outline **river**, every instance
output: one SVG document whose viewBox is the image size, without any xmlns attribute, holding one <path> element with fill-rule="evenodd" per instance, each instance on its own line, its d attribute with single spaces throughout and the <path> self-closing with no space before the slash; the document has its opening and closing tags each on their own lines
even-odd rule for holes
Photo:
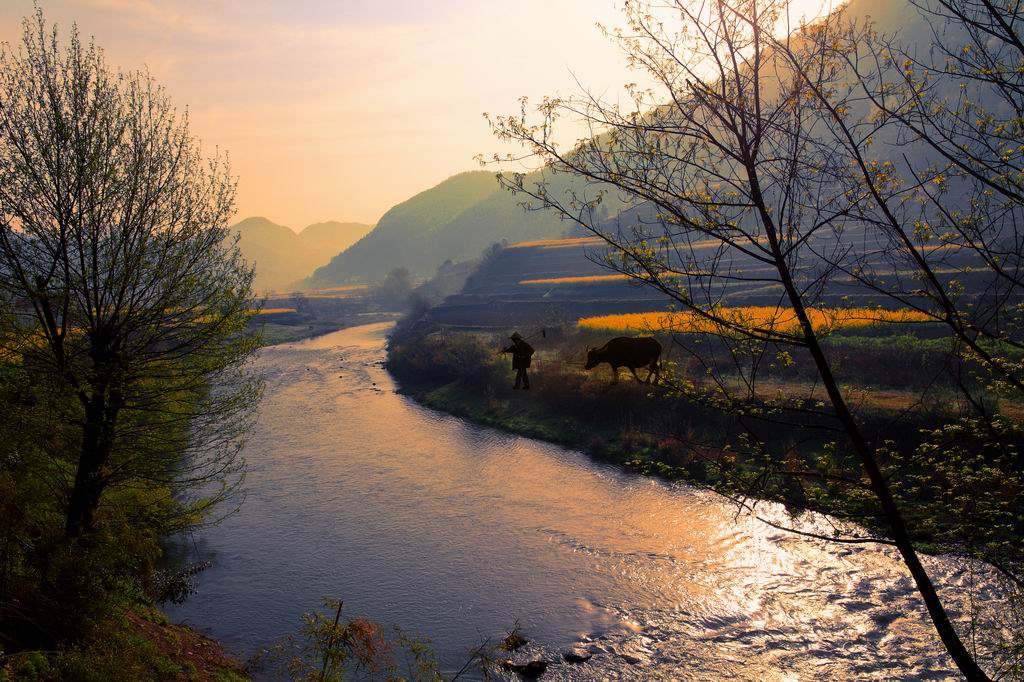
<svg viewBox="0 0 1024 682">
<path fill-rule="evenodd" d="M 245 451 L 248 462 L 247 495 L 239 511 L 190 540 L 194 554 L 213 563 L 200 577 L 198 594 L 169 614 L 214 636 L 242 657 L 300 627 L 300 614 L 320 608 L 323 596 L 344 599 L 346 611 L 430 637 L 446 671 L 458 668 L 482 637 L 499 635 L 519 621 L 534 653 L 556 661 L 559 647 L 581 643 L 596 654 L 588 663 L 552 665 L 543 679 L 690 679 L 785 680 L 871 678 L 947 679 L 951 668 L 907 574 L 893 551 L 867 546 L 839 547 L 781 532 L 746 516 L 712 493 L 634 475 L 563 448 L 481 427 L 425 408 L 400 394 L 382 364 L 388 323 L 347 329 L 314 339 L 265 349 L 257 360 L 268 381 L 257 424 Z M 971 575 L 949 561 L 927 558 L 926 564 L 947 595 L 961 594 Z"/>
</svg>

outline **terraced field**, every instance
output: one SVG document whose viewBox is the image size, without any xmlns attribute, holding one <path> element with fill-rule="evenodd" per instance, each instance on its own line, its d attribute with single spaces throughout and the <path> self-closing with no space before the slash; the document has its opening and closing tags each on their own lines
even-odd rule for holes
<svg viewBox="0 0 1024 682">
<path fill-rule="evenodd" d="M 503 248 L 469 280 L 461 293 L 450 297 L 429 312 L 426 319 L 441 325 L 472 328 L 496 328 L 534 326 L 574 326 L 578 320 L 597 316 L 664 313 L 671 302 L 663 293 L 609 270 L 601 261 L 608 252 L 603 241 L 594 237 L 573 237 L 564 239 L 523 242 Z M 784 304 L 782 288 L 772 267 L 736 249 L 721 253 L 718 242 L 694 243 L 696 255 L 715 262 L 722 276 L 709 283 L 707 278 L 692 278 L 691 283 L 694 301 L 732 307 L 766 307 L 774 309 Z M 821 301 L 829 307 L 860 308 L 894 307 L 890 298 L 869 294 L 863 286 L 854 287 L 849 276 L 834 276 Z M 985 291 L 985 270 L 964 270 L 969 255 L 949 254 L 946 248 L 934 248 L 937 275 L 948 280 L 957 279 L 966 291 Z M 812 264 L 799 273 L 798 282 L 811 287 L 818 274 Z M 910 282 L 909 273 L 890 267 L 886 276 L 891 281 Z M 824 238 L 815 244 L 819 253 L 829 253 L 830 245 Z"/>
<path fill-rule="evenodd" d="M 546 325 L 573 324 L 581 317 L 613 313 L 639 312 L 664 309 L 666 302 L 664 296 L 647 287 L 630 283 L 623 277 L 613 275 L 596 261 L 604 252 L 603 243 L 596 238 L 570 238 L 514 244 L 500 252 L 469 280 L 461 293 L 450 297 L 429 312 L 428 319 L 439 324 L 472 327 L 502 327 L 510 325 Z"/>
</svg>

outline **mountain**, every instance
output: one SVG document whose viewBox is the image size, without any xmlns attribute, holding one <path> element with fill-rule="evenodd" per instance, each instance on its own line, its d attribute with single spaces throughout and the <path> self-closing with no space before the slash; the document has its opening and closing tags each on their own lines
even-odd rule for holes
<svg viewBox="0 0 1024 682">
<path fill-rule="evenodd" d="M 652 287 L 639 285 L 599 264 L 609 250 L 601 238 L 587 237 L 525 241 L 494 250 L 467 279 L 461 291 L 451 295 L 423 315 L 423 321 L 443 325 L 502 329 L 571 326 L 582 316 L 663 311 L 673 301 Z M 693 246 L 675 254 L 669 250 L 662 256 L 678 272 L 720 269 L 729 276 L 693 278 L 690 289 L 696 302 L 730 306 L 776 306 L 788 303 L 775 267 L 739 249 L 720 249 L 720 241 L 694 236 Z M 840 231 L 820 230 L 807 240 L 798 265 L 793 266 L 799 280 L 821 282 L 817 278 L 833 266 L 821 254 L 840 261 L 847 272 L 876 267 L 884 273 L 893 264 L 885 259 L 892 253 L 886 234 L 869 223 L 848 222 Z M 881 30 L 897 30 L 893 39 L 910 51 L 933 42 L 936 29 L 907 0 L 852 0 L 841 8 L 841 19 L 863 25 L 869 18 Z M 992 269 L 969 249 L 951 249 L 931 258 L 939 286 L 945 288 L 955 286 L 964 292 L 962 301 L 982 299 L 998 289 Z M 876 288 L 861 285 L 841 272 L 833 275 L 816 295 L 822 305 L 871 309 L 897 307 L 897 301 Z M 898 129 L 871 130 L 875 141 L 866 156 L 881 163 L 898 158 L 918 169 L 942 166 L 927 144 L 907 141 Z M 636 229 L 647 233 L 652 244 L 662 233 L 657 208 L 646 202 L 626 207 L 615 205 L 610 217 L 598 223 L 602 233 L 624 232 L 628 241 Z M 780 77 L 788 74 L 767 58 L 761 85 L 768 101 L 777 96 Z M 915 269 L 894 271 L 885 276 L 893 290 L 911 291 L 918 288 Z M 955 98 L 960 89 L 958 79 L 929 81 L 930 95 Z M 941 201 L 953 210 L 969 206 L 968 200 L 952 180 Z M 647 113 L 652 119 L 669 122 L 662 129 L 669 129 L 675 109 L 669 105 Z M 983 93 L 975 100 L 1007 117 L 1011 115 L 997 99 Z M 952 27 L 943 27 L 946 44 L 969 44 L 967 37 L 957 38 Z M 914 225 L 916 207 L 903 214 L 912 218 L 904 223 L 908 232 Z M 721 176 L 729 177 L 732 168 L 726 164 Z M 764 193 L 771 197 L 779 190 L 772 189 Z M 755 218 L 750 211 L 741 221 Z"/>
<path fill-rule="evenodd" d="M 379 282 L 394 268 L 405 267 L 415 277 L 430 276 L 446 259 L 456 262 L 477 257 L 493 243 L 529 241 L 581 234 L 579 228 L 570 221 L 561 221 L 553 211 L 524 211 L 520 204 L 528 198 L 501 189 L 490 171 L 475 171 L 456 175 L 392 208 L 364 238 L 317 270 L 305 283 L 311 286 L 323 287 L 353 282 Z M 870 16 L 881 26 L 901 27 L 901 37 L 913 44 L 927 44 L 925 37 L 929 27 L 906 0 L 852 0 L 845 11 L 849 17 L 861 20 Z M 560 173 L 546 178 L 550 195 L 560 194 L 572 185 L 593 197 L 596 190 L 591 183 Z M 628 230 L 629 210 L 616 191 L 606 194 L 602 204 L 603 217 L 614 216 L 627 209 L 619 218 L 623 228 Z M 778 74 L 765 74 L 769 97 Z M 542 178 L 538 172 L 525 177 L 525 183 L 531 186 Z"/>
<path fill-rule="evenodd" d="M 456 175 L 390 209 L 366 236 L 316 271 L 307 282 L 313 286 L 330 286 L 352 281 L 381 281 L 392 268 L 405 267 L 415 276 L 432 275 L 445 260 L 458 261 L 476 257 L 491 244 L 505 240 L 516 241 L 560 236 L 570 226 L 549 212 L 528 212 L 518 205 L 522 200 L 499 186 L 492 171 L 472 171 Z"/>
<path fill-rule="evenodd" d="M 299 238 L 310 257 L 316 258 L 320 261 L 317 265 L 329 262 L 330 259 L 356 242 L 371 230 L 372 226 L 359 223 L 345 223 L 334 221 L 311 224 L 298 233 Z M 303 276 L 310 274 L 306 272 Z"/>
<path fill-rule="evenodd" d="M 231 232 L 239 235 L 239 246 L 243 256 L 256 270 L 254 289 L 259 292 L 287 287 L 306 277 L 319 266 L 329 261 L 332 256 L 347 248 L 370 230 L 371 226 L 355 223 L 325 222 L 308 226 L 298 234 L 289 227 L 276 224 L 263 217 L 251 217 L 230 227 Z"/>
</svg>

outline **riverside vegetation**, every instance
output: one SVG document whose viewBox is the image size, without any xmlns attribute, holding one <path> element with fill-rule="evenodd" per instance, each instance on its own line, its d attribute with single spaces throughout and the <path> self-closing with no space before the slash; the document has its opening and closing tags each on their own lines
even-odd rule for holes
<svg viewBox="0 0 1024 682">
<path fill-rule="evenodd" d="M 278 337 L 299 338 L 376 314 L 396 296 L 408 296 L 408 273 L 398 271 L 360 300 L 350 300 L 349 290 L 281 299 L 262 308 L 254 302 L 254 272 L 241 254 L 237 232 L 227 225 L 234 206 L 235 183 L 224 158 L 204 158 L 183 117 L 146 73 L 112 73 L 99 47 L 83 44 L 74 28 L 64 45 L 39 10 L 24 22 L 21 44 L 0 51 L 0 346 L 0 576 L 0 680 L 212 680 L 224 682 L 249 678 L 247 668 L 225 656 L 218 644 L 186 627 L 169 623 L 159 606 L 188 599 L 205 564 L 163 566 L 162 538 L 193 531 L 233 511 L 244 472 L 241 450 L 261 395 L 262 380 L 249 364 L 265 330 Z M 380 627 L 360 619 L 340 619 L 340 604 L 333 621 L 311 613 L 302 632 L 309 643 L 277 647 L 283 672 L 293 679 L 341 680 L 356 670 L 398 680 L 395 652 L 409 652 L 410 677 L 436 679 L 428 648 L 413 639 L 384 637 Z"/>
<path fill-rule="evenodd" d="M 607 341 L 612 332 L 595 331 L 587 319 L 574 331 L 551 330 L 536 348 L 533 393 L 523 396 L 512 393 L 508 358 L 494 354 L 505 336 L 495 332 L 435 331 L 421 337 L 400 326 L 390 340 L 388 368 L 402 383 L 402 389 L 426 404 L 498 428 L 584 450 L 594 456 L 647 473 L 709 486 L 729 495 L 745 495 L 749 476 L 760 475 L 764 462 L 739 446 L 746 438 L 746 427 L 721 411 L 719 401 L 726 399 L 724 389 L 719 393 L 697 359 L 687 356 L 670 332 L 655 333 L 667 350 L 662 359 L 664 378 L 658 386 L 638 383 L 620 369 L 622 380 L 615 381 L 606 366 L 584 371 L 585 348 Z M 941 378 L 947 368 L 949 339 L 927 337 L 934 326 L 897 323 L 853 328 L 831 335 L 826 345 L 843 385 L 860 407 L 866 430 L 908 450 L 928 442 L 955 415 L 958 386 Z M 789 465 L 815 465 L 828 450 L 829 437 L 809 437 L 798 431 L 799 423 L 773 423 L 774 402 L 805 393 L 814 380 L 814 368 L 787 358 L 767 364 L 756 395 L 744 408 L 744 416 L 761 423 L 757 433 L 785 447 Z M 784 491 L 793 510 L 813 509 L 829 513 L 856 500 L 833 499 L 826 484 L 819 489 L 796 485 Z M 1004 399 L 997 406 L 1006 415 L 1024 415 L 1024 403 Z M 1023 491 L 1019 477 L 999 481 L 1008 499 Z M 713 336 L 690 332 L 706 345 L 716 342 Z M 806 424 L 817 423 L 814 414 L 807 413 Z M 743 382 L 739 372 L 731 380 Z"/>
</svg>

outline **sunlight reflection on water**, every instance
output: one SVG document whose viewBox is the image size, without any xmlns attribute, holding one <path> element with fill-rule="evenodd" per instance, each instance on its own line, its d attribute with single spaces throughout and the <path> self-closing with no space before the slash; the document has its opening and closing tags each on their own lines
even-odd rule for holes
<svg viewBox="0 0 1024 682">
<path fill-rule="evenodd" d="M 349 329 L 305 342 L 266 349 L 259 360 L 269 379 L 258 425 L 248 445 L 248 496 L 240 512 L 195 538 L 197 551 L 214 565 L 201 576 L 199 594 L 170 615 L 206 630 L 243 655 L 297 628 L 302 612 L 317 609 L 323 596 L 344 598 L 347 613 L 401 626 L 408 631 L 431 637 L 446 668 L 457 668 L 484 636 L 499 635 L 518 619 L 533 642 L 531 650 L 557 661 L 557 648 L 581 642 L 596 654 L 588 664 L 552 666 L 544 679 L 944 679 L 953 675 L 910 581 L 894 553 L 870 547 L 839 548 L 777 531 L 749 517 L 735 517 L 735 509 L 713 494 L 629 474 L 566 449 L 476 426 L 423 408 L 399 394 L 381 363 L 387 323 Z M 953 593 L 965 578 L 952 562 L 926 559 L 932 574 Z"/>
</svg>

